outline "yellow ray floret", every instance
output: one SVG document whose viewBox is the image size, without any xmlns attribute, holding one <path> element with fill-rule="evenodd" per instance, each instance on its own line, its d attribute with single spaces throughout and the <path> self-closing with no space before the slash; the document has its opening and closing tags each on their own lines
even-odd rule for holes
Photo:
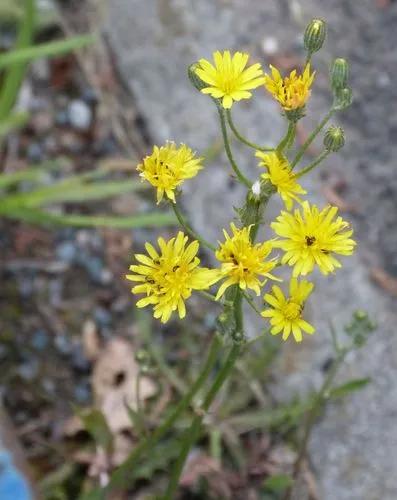
<svg viewBox="0 0 397 500">
<path fill-rule="evenodd" d="M 281 105 L 284 110 L 289 111 L 295 110 L 304 107 L 311 93 L 310 89 L 315 77 L 315 72 L 310 73 L 310 64 L 307 64 L 302 75 L 297 75 L 297 71 L 293 70 L 288 77 L 282 78 L 282 77 L 278 69 L 270 65 L 271 75 L 265 74 L 265 87 Z"/>
<path fill-rule="evenodd" d="M 346 255 L 352 255 L 356 243 L 351 237 L 353 233 L 348 223 L 339 216 L 337 207 L 327 205 L 321 212 L 315 205 L 311 205 L 305 200 L 301 210 L 296 209 L 293 213 L 283 211 L 271 225 L 276 234 L 284 239 L 275 241 L 272 246 L 283 249 L 285 253 L 281 262 L 294 267 L 292 276 L 306 275 L 312 271 L 316 264 L 322 273 L 326 275 L 342 266 L 333 254 Z"/>
<path fill-rule="evenodd" d="M 215 254 L 217 259 L 222 263 L 221 268 L 221 273 L 225 280 L 218 290 L 217 299 L 221 297 L 229 286 L 238 285 L 242 290 L 251 289 L 258 295 L 260 294 L 260 287 L 263 286 L 266 280 L 263 281 L 259 278 L 270 278 L 276 280 L 278 279 L 269 272 L 276 266 L 277 262 L 275 259 L 266 261 L 266 259 L 272 251 L 272 243 L 268 242 L 253 244 L 250 239 L 250 231 L 251 227 L 244 227 L 239 229 L 231 222 L 231 236 L 224 229 L 225 243 L 219 243 L 219 248 Z"/>
<path fill-rule="evenodd" d="M 188 244 L 188 238 L 183 232 L 179 232 L 177 236 L 166 242 L 161 236 L 158 240 L 159 252 L 150 243 L 146 243 L 145 247 L 148 255 L 136 254 L 135 257 L 139 264 L 130 266 L 130 270 L 134 274 L 126 275 L 127 279 L 137 283 L 131 290 L 133 294 L 142 294 L 146 295 L 137 302 L 137 307 L 153 306 L 154 312 L 154 317 L 160 319 L 164 323 L 169 320 L 173 312 L 177 310 L 180 318 L 184 318 L 186 313 L 185 302 L 190 296 L 193 290 L 204 290 L 220 279 L 220 271 L 199 267 L 200 260 L 197 256 L 199 244 L 196 240 Z"/>
<path fill-rule="evenodd" d="M 140 173 L 140 177 L 150 183 L 153 187 L 157 188 L 157 204 L 163 199 L 164 195 L 175 203 L 175 189 L 182 184 L 184 180 L 194 177 L 202 167 L 202 158 L 196 158 L 194 153 L 190 148 L 183 144 L 178 147 L 172 142 L 167 142 L 163 147 L 154 146 L 152 153 L 143 159 L 142 163 L 138 165 L 137 169 Z"/>
<path fill-rule="evenodd" d="M 213 55 L 215 66 L 205 59 L 200 59 L 198 63 L 199 67 L 196 69 L 196 73 L 202 81 L 209 85 L 201 90 L 204 94 L 209 94 L 214 98 L 221 99 L 222 105 L 226 109 L 231 108 L 233 101 L 239 101 L 242 99 L 247 99 L 251 97 L 251 90 L 260 86 L 265 82 L 261 66 L 258 62 L 245 69 L 249 58 L 249 54 L 237 52 L 231 55 L 230 51 L 224 51 L 223 54 L 217 50 Z"/>
<path fill-rule="evenodd" d="M 281 289 L 277 286 L 272 286 L 272 294 L 265 294 L 264 299 L 271 307 L 265 310 L 261 313 L 263 317 L 270 318 L 271 329 L 271 333 L 275 335 L 281 332 L 283 340 L 287 340 L 291 331 L 297 343 L 302 341 L 302 331 L 311 334 L 315 331 L 314 327 L 304 320 L 302 317 L 305 302 L 313 289 L 313 284 L 304 280 L 299 283 L 295 277 L 290 280 L 289 297 L 285 297 Z"/>
<path fill-rule="evenodd" d="M 277 190 L 283 201 L 287 210 L 291 210 L 294 201 L 301 202 L 303 201 L 296 195 L 307 193 L 296 180 L 296 176 L 292 172 L 289 162 L 284 158 L 280 158 L 275 152 L 265 153 L 257 150 L 256 156 L 261 159 L 259 166 L 266 168 L 267 172 L 261 175 L 262 178 L 271 182 Z"/>
</svg>

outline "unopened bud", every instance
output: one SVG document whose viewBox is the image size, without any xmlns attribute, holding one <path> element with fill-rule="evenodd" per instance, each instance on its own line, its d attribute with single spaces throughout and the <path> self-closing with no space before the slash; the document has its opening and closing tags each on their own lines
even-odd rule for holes
<svg viewBox="0 0 397 500">
<path fill-rule="evenodd" d="M 188 75 L 189 79 L 194 87 L 198 90 L 200 91 L 204 88 L 208 86 L 205 82 L 200 79 L 196 72 L 196 69 L 201 67 L 200 66 L 198 62 L 191 64 L 188 68 Z"/>
<path fill-rule="evenodd" d="M 342 89 L 347 87 L 348 80 L 349 74 L 349 64 L 344 58 L 338 58 L 333 62 L 330 73 L 331 81 L 331 85 L 334 90 Z"/>
<path fill-rule="evenodd" d="M 345 87 L 347 88 L 340 89 L 336 91 L 335 96 L 334 105 L 334 109 L 341 110 L 342 110 L 348 107 L 352 104 L 353 99 L 353 95 L 352 90 L 350 87 Z"/>
<path fill-rule="evenodd" d="M 319 19 L 313 19 L 308 25 L 305 31 L 304 36 L 304 46 L 307 51 L 310 55 L 320 50 L 324 43 L 326 35 L 326 24 L 323 20 Z"/>
<path fill-rule="evenodd" d="M 337 152 L 344 146 L 345 142 L 344 130 L 340 127 L 335 126 L 331 126 L 326 132 L 325 134 L 323 143 L 327 151 L 333 152 Z"/>
</svg>

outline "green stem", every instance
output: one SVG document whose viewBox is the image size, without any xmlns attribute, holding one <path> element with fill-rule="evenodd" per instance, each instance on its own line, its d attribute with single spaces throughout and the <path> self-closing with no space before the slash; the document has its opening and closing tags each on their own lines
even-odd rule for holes
<svg viewBox="0 0 397 500">
<path fill-rule="evenodd" d="M 296 179 L 297 178 L 301 177 L 306 174 L 312 170 L 318 165 L 330 154 L 330 150 L 324 150 L 314 161 L 305 167 L 295 174 Z"/>
<path fill-rule="evenodd" d="M 209 293 L 204 290 L 199 290 L 199 293 L 204 297 L 211 301 L 216 303 L 222 306 L 222 303 L 218 300 L 217 300 L 215 296 Z"/>
<path fill-rule="evenodd" d="M 191 448 L 199 438 L 202 422 L 212 403 L 231 371 L 241 351 L 241 344 L 235 343 L 231 349 L 223 365 L 219 371 L 205 397 L 204 401 L 183 438 L 180 453 L 176 462 L 171 472 L 171 477 L 165 494 L 161 500 L 173 500 L 178 486 L 181 474 L 189 452 Z M 242 303 L 242 296 L 240 290 L 236 287 L 236 294 L 234 300 L 234 314 L 236 327 L 235 330 L 236 333 L 242 333 L 243 326 Z"/>
<path fill-rule="evenodd" d="M 262 333 L 246 341 L 245 344 L 246 346 L 251 345 L 255 343 L 259 340 L 270 334 L 271 330 L 270 328 L 269 328 Z"/>
<path fill-rule="evenodd" d="M 27 65 L 26 63 L 16 63 L 11 65 L 6 74 L 4 79 L 0 96 L 0 121 L 4 120 L 12 110 L 24 77 Z M 24 18 L 20 26 L 15 49 L 22 49 L 31 45 L 34 33 L 36 7 L 35 9 L 35 0 L 25 0 L 25 9 Z"/>
<path fill-rule="evenodd" d="M 292 478 L 295 480 L 298 478 L 302 465 L 307 453 L 308 444 L 312 429 L 318 415 L 320 408 L 323 404 L 326 397 L 327 393 L 331 386 L 338 370 L 350 349 L 342 349 L 339 353 L 331 368 L 320 389 L 316 395 L 310 407 L 309 413 L 304 427 L 303 438 L 298 451 L 298 455 L 294 465 Z M 293 489 L 293 483 L 286 491 L 282 500 L 291 500 Z"/>
<path fill-rule="evenodd" d="M 289 149 L 289 148 L 292 144 L 295 137 L 296 129 L 296 123 L 294 122 L 289 121 L 288 128 L 286 133 L 284 137 L 279 144 L 276 149 L 277 154 L 282 154 L 285 149 Z"/>
<path fill-rule="evenodd" d="M 165 494 L 162 498 L 162 500 L 173 500 L 175 495 L 186 459 L 191 448 L 199 437 L 201 425 L 204 417 L 221 387 L 228 376 L 241 350 L 241 345 L 235 344 L 231 349 L 227 358 L 221 369 L 218 373 L 211 387 L 210 388 L 200 409 L 200 413 L 195 416 L 191 425 L 185 434 L 183 438 L 180 454 L 171 473 L 171 478 Z"/>
<path fill-rule="evenodd" d="M 193 238 L 197 240 L 204 246 L 205 246 L 213 251 L 216 251 L 216 247 L 203 238 L 194 231 L 189 225 L 180 211 L 179 208 L 176 203 L 171 202 L 171 205 L 178 220 L 181 225 L 189 235 Z"/>
<path fill-rule="evenodd" d="M 130 472 L 135 466 L 142 454 L 154 447 L 159 440 L 169 431 L 175 422 L 180 416 L 191 404 L 193 398 L 200 389 L 210 374 L 217 359 L 221 346 L 221 342 L 216 334 L 212 340 L 207 359 L 203 368 L 196 380 L 192 385 L 190 389 L 165 420 L 153 433 L 148 439 L 142 441 L 136 446 L 127 459 L 112 475 L 109 485 L 105 488 L 105 494 L 109 492 L 116 487 L 122 487 L 128 485 L 129 481 Z"/>
<path fill-rule="evenodd" d="M 225 112 L 223 108 L 218 107 L 219 114 L 224 145 L 226 153 L 232 168 L 236 175 L 239 181 L 247 187 L 249 188 L 252 186 L 252 182 L 247 178 L 243 175 L 234 159 L 231 149 L 227 131 L 225 115 Z"/>
<path fill-rule="evenodd" d="M 335 109 L 331 108 L 331 109 L 326 115 L 323 119 L 313 131 L 302 146 L 295 157 L 291 164 L 291 170 L 297 165 L 304 155 L 306 151 L 310 146 L 314 140 L 328 122 L 331 118 L 335 112 Z"/>
<path fill-rule="evenodd" d="M 273 151 L 274 149 L 275 148 L 261 146 L 251 141 L 250 141 L 241 134 L 236 127 L 233 121 L 230 108 L 226 111 L 226 115 L 229 126 L 235 136 L 239 141 L 252 148 L 259 151 Z"/>
<path fill-rule="evenodd" d="M 261 312 L 257 307 L 254 302 L 252 298 L 247 292 L 243 292 L 243 296 L 252 309 L 260 316 L 262 317 L 261 314 Z"/>
</svg>

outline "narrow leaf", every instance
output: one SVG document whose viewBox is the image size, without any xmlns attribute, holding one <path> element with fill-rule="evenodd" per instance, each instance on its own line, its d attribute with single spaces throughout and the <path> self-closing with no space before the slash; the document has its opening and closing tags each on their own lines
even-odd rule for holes
<svg viewBox="0 0 397 500">
<path fill-rule="evenodd" d="M 369 378 L 363 378 L 361 379 L 354 379 L 344 384 L 334 388 L 329 392 L 329 398 L 337 398 L 346 396 L 351 393 L 357 391 L 364 389 L 372 380 Z"/>
<path fill-rule="evenodd" d="M 174 225 L 177 223 L 175 216 L 170 213 L 161 213 L 157 212 L 144 214 L 138 214 L 134 216 L 126 217 L 95 215 L 54 214 L 38 209 L 18 208 L 14 207 L 12 211 L 2 214 L 6 217 L 36 224 L 81 227 L 107 227 L 133 229 L 144 227 L 160 227 Z"/>
<path fill-rule="evenodd" d="M 92 35 L 82 35 L 64 40 L 52 42 L 14 50 L 1 55 L 0 58 L 0 70 L 10 65 L 30 62 L 39 58 L 46 57 L 52 57 L 57 56 L 79 49 L 92 43 L 96 38 Z"/>
</svg>

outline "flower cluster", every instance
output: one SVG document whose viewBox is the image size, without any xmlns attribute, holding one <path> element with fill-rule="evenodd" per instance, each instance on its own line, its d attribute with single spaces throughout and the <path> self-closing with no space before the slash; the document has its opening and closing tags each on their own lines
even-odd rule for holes
<svg viewBox="0 0 397 500">
<path fill-rule="evenodd" d="M 232 131 L 241 142 L 255 149 L 255 156 L 259 158 L 260 178 L 248 192 L 245 206 L 237 212 L 240 218 L 239 223 L 230 223 L 230 232 L 223 230 L 224 240 L 214 246 L 202 239 L 185 221 L 179 210 L 176 197 L 184 181 L 195 176 L 202 167 L 202 159 L 196 157 L 190 148 L 170 142 L 160 147 L 154 146 L 153 152 L 137 167 L 141 177 L 157 190 L 157 201 L 168 198 L 186 232 L 195 239 L 188 244 L 188 238 L 182 231 L 169 240 L 158 239 L 159 251 L 147 242 L 146 247 L 147 255 L 138 254 L 134 257 L 138 263 L 129 267 L 132 272 L 127 278 L 136 283 L 131 293 L 145 295 L 137 303 L 138 307 L 153 306 L 154 317 L 166 323 L 176 311 L 182 319 L 186 313 L 185 302 L 194 291 L 205 291 L 218 284 L 212 299 L 231 304 L 227 297 L 240 295 L 252 305 L 251 290 L 258 296 L 269 281 L 281 281 L 273 272 L 280 266 L 292 267 L 288 296 L 275 284 L 263 295 L 266 306 L 260 315 L 270 321 L 271 334 L 281 334 L 285 341 L 291 334 L 298 343 L 302 340 L 302 331 L 312 335 L 314 328 L 303 318 L 305 304 L 314 287 L 313 283 L 299 277 L 308 275 L 317 268 L 325 276 L 342 266 L 337 257 L 352 255 L 356 244 L 352 238 L 353 231 L 338 213 L 337 207 L 330 206 L 320 209 L 301 197 L 308 193 L 297 181 L 319 164 L 327 155 L 337 151 L 344 143 L 343 130 L 333 127 L 325 134 L 324 151 L 312 164 L 293 172 L 311 141 L 307 142 L 292 161 L 287 157 L 295 138 L 296 122 L 304 115 L 303 110 L 310 96 L 315 73 L 311 71 L 311 57 L 323 44 L 325 36 L 322 21 L 317 21 L 305 32 L 305 47 L 308 52 L 307 63 L 301 75 L 295 69 L 284 79 L 277 68 L 271 66 L 271 75 L 264 74 L 259 62 L 247 67 L 249 55 L 241 52 L 218 51 L 213 54 L 214 64 L 203 58 L 189 68 L 189 77 L 198 90 L 214 99 L 220 112 L 225 148 L 234 171 L 239 179 L 247 179 L 240 172 L 232 154 L 226 130 L 226 117 Z M 239 133 L 231 120 L 230 109 L 236 101 L 251 98 L 251 90 L 263 86 L 281 106 L 288 121 L 288 132 L 276 148 L 260 147 L 247 140 Z M 262 213 L 270 197 L 277 192 L 286 207 L 270 225 L 275 237 L 266 241 L 254 242 L 263 221 Z M 348 102 L 343 96 L 352 93 L 346 86 L 347 72 L 339 61 L 331 77 L 336 103 L 332 111 L 340 110 Z M 199 242 L 210 249 L 218 265 L 212 269 L 200 267 Z M 312 141 L 324 125 L 324 121 L 311 136 Z M 231 288 L 235 290 L 233 294 L 226 293 Z"/>
</svg>

